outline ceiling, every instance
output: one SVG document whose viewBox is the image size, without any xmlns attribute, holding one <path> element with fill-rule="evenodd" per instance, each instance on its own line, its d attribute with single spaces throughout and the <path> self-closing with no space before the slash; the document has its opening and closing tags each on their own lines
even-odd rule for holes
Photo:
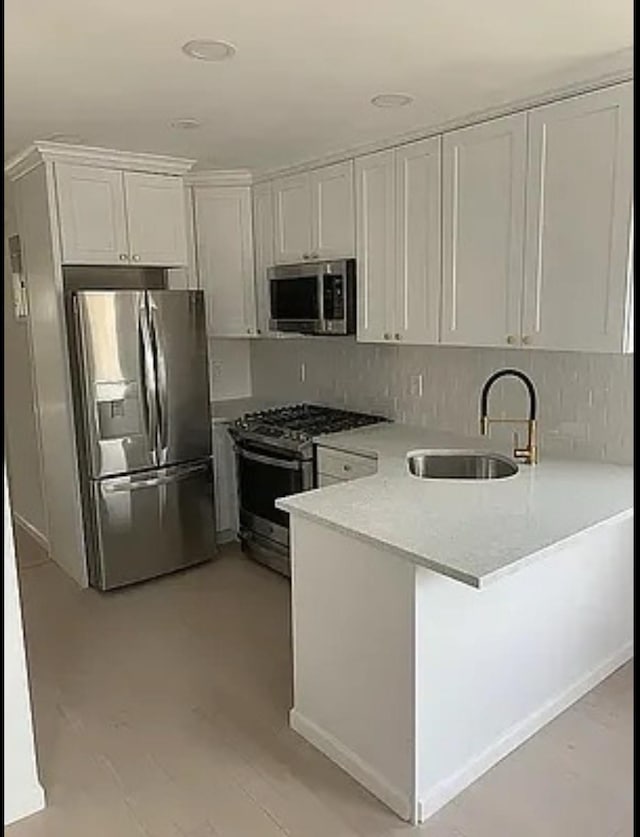
<svg viewBox="0 0 640 837">
<path fill-rule="evenodd" d="M 631 66 L 634 0 L 365 0 L 111 0 L 99 3 L 83 0 L 5 0 L 5 159 L 33 141 L 61 133 L 77 136 L 83 144 L 187 156 L 198 160 L 198 167 L 272 169 L 437 125 L 483 108 Z M 190 59 L 180 50 L 183 43 L 201 37 L 233 42 L 238 52 L 231 61 L 212 63 Z M 401 109 L 377 109 L 370 104 L 371 96 L 389 91 L 413 94 L 415 102 Z M 202 122 L 200 129 L 178 130 L 170 122 L 188 118 Z"/>
</svg>

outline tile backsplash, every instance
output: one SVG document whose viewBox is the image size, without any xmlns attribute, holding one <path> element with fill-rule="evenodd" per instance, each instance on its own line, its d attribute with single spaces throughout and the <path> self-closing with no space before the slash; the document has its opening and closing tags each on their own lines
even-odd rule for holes
<svg viewBox="0 0 640 837">
<path fill-rule="evenodd" d="M 305 400 L 381 414 L 405 423 L 428 426 L 474 436 L 478 434 L 479 397 L 483 383 L 492 372 L 505 367 L 519 368 L 531 377 L 538 392 L 539 454 L 629 464 L 633 462 L 633 356 L 439 346 L 427 347 L 394 346 L 357 343 L 353 338 L 316 338 L 260 340 L 251 345 L 252 393 L 260 399 Z M 527 417 L 528 404 L 526 389 L 516 378 L 505 378 L 495 383 L 489 398 L 489 415 Z M 498 448 L 510 453 L 515 425 L 494 425 L 490 433 Z M 524 424 L 518 430 L 522 441 L 526 431 Z"/>
</svg>

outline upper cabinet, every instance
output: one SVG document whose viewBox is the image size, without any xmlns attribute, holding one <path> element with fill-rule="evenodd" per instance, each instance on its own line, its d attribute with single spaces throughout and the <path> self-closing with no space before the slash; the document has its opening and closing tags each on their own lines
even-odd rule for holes
<svg viewBox="0 0 640 837">
<path fill-rule="evenodd" d="M 134 172 L 124 172 L 124 182 L 125 202 L 128 226 L 129 249 L 132 261 L 150 265 L 178 265 L 187 263 L 186 209 L 185 190 L 180 177 Z"/>
<path fill-rule="evenodd" d="M 355 222 L 354 213 L 353 160 L 318 168 L 308 172 L 278 178 L 272 181 L 275 233 L 274 262 L 283 264 L 319 259 L 353 257 L 355 249 Z"/>
<path fill-rule="evenodd" d="M 55 177 L 63 264 L 131 264 L 169 266 L 188 264 L 185 193 L 182 178 L 178 176 L 112 169 L 55 162 Z"/>
<path fill-rule="evenodd" d="M 271 182 L 258 183 L 252 188 L 253 208 L 253 224 L 255 287 L 257 314 L 257 328 L 259 334 L 266 334 L 270 331 L 269 326 L 269 289 L 267 271 L 274 263 L 273 193 Z"/>
<path fill-rule="evenodd" d="M 441 341 L 447 344 L 486 346 L 518 345 L 520 341 L 520 320 L 523 268 L 527 125 L 526 113 L 498 119 L 445 134 L 443 140 L 443 268 Z"/>
<path fill-rule="evenodd" d="M 257 334 L 252 233 L 251 190 L 248 186 L 193 186 L 197 267 L 200 287 L 204 290 L 208 332 L 211 336 L 224 337 L 251 337 Z"/>
<path fill-rule="evenodd" d="M 441 139 L 435 138 L 360 157 L 356 161 L 358 312 L 358 340 L 368 342 L 400 342 L 425 344 L 438 342 L 441 280 Z"/>
<path fill-rule="evenodd" d="M 436 343 L 439 338 L 441 287 L 441 137 L 436 137 L 402 146 L 395 153 L 396 197 L 396 234 L 397 238 L 395 316 L 394 337 L 408 343 L 417 344 Z"/>
<path fill-rule="evenodd" d="M 356 158 L 357 244 L 357 335 L 359 340 L 367 342 L 378 342 L 391 339 L 395 322 L 393 318 L 395 254 L 394 201 L 395 186 L 394 165 L 394 151 L 388 150 Z"/>
<path fill-rule="evenodd" d="M 633 181 L 633 98 L 632 84 L 625 84 L 534 109 L 529 113 L 529 128 L 523 332 L 531 345 L 542 348 L 607 352 L 618 352 L 630 348 L 625 342 L 630 312 Z"/>
<path fill-rule="evenodd" d="M 120 264 L 129 260 L 129 255 L 122 172 L 117 170 L 79 165 L 56 163 L 55 168 L 57 199 L 63 262 L 85 264 Z"/>
</svg>

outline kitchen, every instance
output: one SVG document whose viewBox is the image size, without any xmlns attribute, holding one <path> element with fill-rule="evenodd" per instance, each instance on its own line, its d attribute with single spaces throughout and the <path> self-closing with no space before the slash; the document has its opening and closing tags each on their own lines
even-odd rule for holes
<svg viewBox="0 0 640 837">
<path fill-rule="evenodd" d="M 199 576 L 213 589 L 218 567 L 229 602 L 210 592 L 230 623 L 254 637 L 251 654 L 276 655 L 284 689 L 292 682 L 296 700 L 284 695 L 276 724 L 290 736 L 288 712 L 313 684 L 304 677 L 323 645 L 296 622 L 296 549 L 289 547 L 289 523 L 302 532 L 301 516 L 322 514 L 333 538 L 336 510 L 315 508 L 334 499 L 347 515 L 359 509 L 367 485 L 382 487 L 390 468 L 400 467 L 393 496 L 450 496 L 460 480 L 416 479 L 405 457 L 411 450 L 465 448 L 507 456 L 519 470 L 505 479 L 468 480 L 461 488 L 471 505 L 509 496 L 511 522 L 537 525 L 546 480 L 557 462 L 572 462 L 593 502 L 561 516 L 553 541 L 620 533 L 620 584 L 629 570 L 633 451 L 632 182 L 632 67 L 613 51 L 611 60 L 546 79 L 533 77 L 507 95 L 456 101 L 457 113 L 430 119 L 409 112 L 420 100 L 369 105 L 362 134 L 344 132 L 319 144 L 296 144 L 288 133 L 254 168 L 250 152 L 228 143 L 224 165 L 207 163 L 207 125 L 171 128 L 165 141 L 122 136 L 66 125 L 62 138 L 45 129 L 17 132 L 14 153 L 4 162 L 11 198 L 5 205 L 5 237 L 20 236 L 29 316 L 19 312 L 21 282 L 5 287 L 5 341 L 14 340 L 5 396 L 10 488 L 20 543 L 28 532 L 63 570 L 106 620 L 108 601 L 123 603 L 183 584 L 195 596 Z M 90 580 L 84 544 L 82 475 L 77 467 L 74 406 L 69 394 L 66 324 L 60 301 L 74 277 L 110 265 L 117 270 L 161 269 L 160 290 L 144 286 L 145 311 L 163 293 L 201 293 L 207 340 L 213 433 L 213 501 L 218 553 L 213 561 L 106 595 L 84 590 Z M 481 388 L 495 371 L 512 368 L 527 375 L 537 396 L 535 465 L 517 456 L 532 429 L 526 388 L 512 375 L 492 387 L 488 418 L 501 420 L 480 436 Z M 283 631 L 278 649 L 230 615 L 234 599 L 244 614 L 265 583 L 264 597 L 288 612 L 291 588 L 294 635 L 301 641 L 291 654 L 287 626 L 260 601 L 264 633 L 273 639 L 272 618 Z M 197 50 L 204 47 L 185 34 L 174 52 L 197 88 L 205 73 L 244 73 L 244 48 L 208 63 Z M 607 606 L 626 615 L 611 647 L 587 669 L 620 652 L 615 668 L 628 673 L 629 587 L 611 589 Z M 409 810 L 403 801 L 396 814 L 435 829 L 450 808 Z M 371 800 L 369 829 L 392 829 L 402 821 Z M 381 791 L 306 733 L 297 730 L 379 797 Z M 298 471 L 273 475 L 274 443 Z M 456 808 L 448 832 L 474 833 Z M 603 827 L 624 834 L 624 804 Z M 462 551 L 468 535 L 463 518 L 453 528 Z M 277 507 L 273 500 L 318 485 L 289 501 L 291 508 Z M 317 588 L 318 599 L 331 608 L 330 586 Z M 235 458 L 244 449 L 254 459 L 244 471 Z M 224 664 L 231 652 L 216 639 L 213 643 Z M 361 635 L 354 611 L 344 630 Z M 307 546 L 299 565 L 315 573 Z M 206 618 L 177 609 L 190 625 Z M 344 577 L 344 594 L 364 582 Z M 243 682 L 259 693 L 261 688 L 246 671 Z M 304 598 L 304 611 L 311 620 L 315 607 Z M 345 645 L 345 655 L 372 652 Z M 329 624 L 318 633 L 332 646 Z M 515 585 L 524 568 L 501 582 Z M 563 498 L 578 492 L 569 479 Z M 332 540 L 331 559 L 344 548 Z M 378 500 L 368 495 L 370 518 Z M 124 419 L 115 405 L 109 419 Z M 431 563 L 420 572 L 442 572 Z M 380 510 L 371 525 L 385 523 Z M 323 833 L 340 833 L 336 822 Z"/>
</svg>

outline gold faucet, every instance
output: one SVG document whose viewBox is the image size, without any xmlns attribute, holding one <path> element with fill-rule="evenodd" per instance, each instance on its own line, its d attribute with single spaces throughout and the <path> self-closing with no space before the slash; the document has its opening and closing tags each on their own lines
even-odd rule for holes
<svg viewBox="0 0 640 837">
<path fill-rule="evenodd" d="M 518 434 L 514 432 L 514 446 L 513 455 L 515 459 L 531 465 L 536 464 L 538 460 L 536 410 L 537 412 L 537 400 L 535 388 L 530 378 L 524 373 L 516 369 L 503 369 L 492 374 L 484 384 L 481 395 L 480 408 L 480 431 L 482 435 L 487 435 L 490 423 L 502 422 L 513 423 L 527 423 L 527 443 L 525 447 L 519 447 Z M 528 391 L 530 403 L 529 415 L 528 419 L 508 418 L 488 418 L 488 400 L 489 390 L 495 381 L 507 375 L 514 376 L 523 381 Z"/>
</svg>

